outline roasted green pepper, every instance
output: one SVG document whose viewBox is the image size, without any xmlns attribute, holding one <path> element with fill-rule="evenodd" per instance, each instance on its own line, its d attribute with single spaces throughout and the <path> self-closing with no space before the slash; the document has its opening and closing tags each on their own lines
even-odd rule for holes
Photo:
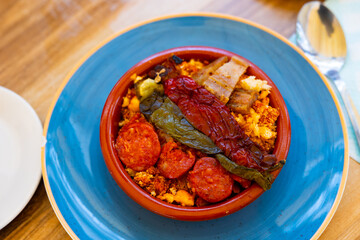
<svg viewBox="0 0 360 240">
<path fill-rule="evenodd" d="M 162 130 L 181 143 L 192 148 L 199 150 L 207 154 L 214 155 L 215 157 L 226 170 L 240 177 L 257 182 L 265 191 L 271 188 L 272 178 L 270 171 L 273 171 L 281 167 L 285 164 L 285 161 L 281 161 L 270 169 L 262 173 L 255 169 L 248 168 L 237 164 L 222 154 L 220 149 L 216 146 L 210 138 L 193 127 L 185 118 L 178 106 L 160 92 L 154 89 L 152 93 L 146 98 L 141 101 L 140 106 L 140 110 L 150 122 L 154 124 L 157 128 Z"/>
<path fill-rule="evenodd" d="M 207 154 L 214 154 L 222 152 L 212 141 L 210 138 L 198 131 L 186 120 L 178 107 L 169 99 L 165 96 L 162 106 L 153 112 L 150 117 L 150 121 L 158 128 L 162 130 L 171 136 L 175 139 L 183 144 L 195 149 L 199 150 Z"/>
</svg>

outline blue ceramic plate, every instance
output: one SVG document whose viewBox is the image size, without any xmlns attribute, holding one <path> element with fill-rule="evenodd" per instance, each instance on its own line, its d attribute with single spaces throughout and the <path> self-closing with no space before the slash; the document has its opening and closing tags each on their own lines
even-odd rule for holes
<svg viewBox="0 0 360 240">
<path fill-rule="evenodd" d="M 276 33 L 248 21 L 228 16 L 210 14 L 173 16 L 154 20 L 129 29 L 116 36 L 94 51 L 70 74 L 59 91 L 49 113 L 45 126 L 44 134 L 47 140 L 43 153 L 43 176 L 49 198 L 59 219 L 71 237 L 83 239 L 304 239 L 317 238 L 326 227 L 338 206 L 345 184 L 348 167 L 348 152 L 343 117 L 339 109 L 339 104 L 325 79 L 291 43 Z M 291 120 L 292 138 L 287 163 L 274 183 L 272 188 L 247 207 L 229 216 L 214 220 L 199 222 L 186 222 L 174 220 L 159 216 L 143 208 L 128 197 L 113 180 L 107 169 L 101 152 L 99 138 L 99 124 L 104 103 L 113 86 L 128 69 L 141 60 L 157 52 L 170 48 L 189 45 L 200 45 L 221 48 L 238 54 L 248 59 L 257 65 L 274 81 L 286 102 Z"/>
</svg>

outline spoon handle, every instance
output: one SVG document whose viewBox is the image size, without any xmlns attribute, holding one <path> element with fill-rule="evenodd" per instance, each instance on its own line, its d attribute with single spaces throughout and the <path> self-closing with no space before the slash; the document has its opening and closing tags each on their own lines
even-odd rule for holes
<svg viewBox="0 0 360 240">
<path fill-rule="evenodd" d="M 359 147 L 360 145 L 360 127 L 359 114 L 356 109 L 350 96 L 346 88 L 346 84 L 345 83 L 341 78 L 338 72 L 334 73 L 329 74 L 326 75 L 333 80 L 341 95 L 347 111 L 351 121 L 357 139 L 358 145 Z"/>
</svg>

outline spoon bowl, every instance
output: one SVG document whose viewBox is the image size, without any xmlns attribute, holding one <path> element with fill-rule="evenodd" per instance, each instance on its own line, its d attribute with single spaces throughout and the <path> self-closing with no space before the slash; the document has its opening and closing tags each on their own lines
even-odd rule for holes
<svg viewBox="0 0 360 240">
<path fill-rule="evenodd" d="M 296 43 L 313 62 L 318 66 L 319 70 L 335 83 L 343 99 L 347 111 L 354 129 L 358 144 L 360 146 L 360 125 L 357 119 L 358 114 L 351 104 L 352 100 L 347 92 L 345 83 L 341 78 L 339 72 L 342 68 L 346 59 L 347 51 L 345 35 L 339 22 L 335 15 L 324 5 L 318 1 L 313 1 L 305 4 L 300 11 L 298 15 L 296 27 Z"/>
</svg>

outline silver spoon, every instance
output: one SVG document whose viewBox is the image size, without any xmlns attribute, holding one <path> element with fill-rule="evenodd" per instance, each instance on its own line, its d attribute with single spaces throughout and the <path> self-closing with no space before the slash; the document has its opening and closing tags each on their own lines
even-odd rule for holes
<svg viewBox="0 0 360 240">
<path fill-rule="evenodd" d="M 296 40 L 297 44 L 312 61 L 319 67 L 320 71 L 333 81 L 341 94 L 355 132 L 358 144 L 360 147 L 360 132 L 359 123 L 357 119 L 358 113 L 351 105 L 352 101 L 346 89 L 345 82 L 340 77 L 339 72 L 344 64 L 347 52 L 345 36 L 339 22 L 331 11 L 319 1 L 313 1 L 305 4 L 301 9 L 298 15 L 296 27 Z"/>
</svg>

